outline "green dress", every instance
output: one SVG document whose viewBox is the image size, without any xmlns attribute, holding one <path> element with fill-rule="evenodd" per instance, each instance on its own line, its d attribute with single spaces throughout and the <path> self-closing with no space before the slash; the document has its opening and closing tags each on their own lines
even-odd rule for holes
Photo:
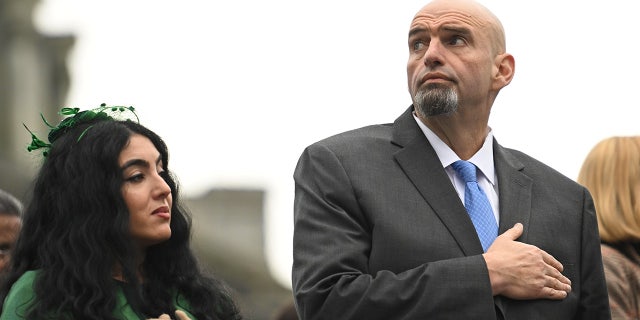
<svg viewBox="0 0 640 320">
<path fill-rule="evenodd" d="M 27 271 L 14 283 L 5 299 L 0 320 L 13 320 L 24 319 L 25 312 L 32 304 L 35 298 L 35 293 L 33 289 L 33 285 L 38 271 Z M 146 319 L 135 312 L 128 303 L 125 295 L 121 286 L 118 286 L 116 294 L 116 307 L 113 313 L 115 318 L 125 320 L 137 320 Z M 192 320 L 198 320 L 187 310 L 188 304 L 181 295 L 176 295 L 175 299 L 176 303 L 176 309 L 184 311 Z M 172 313 L 171 318 L 175 317 Z"/>
</svg>

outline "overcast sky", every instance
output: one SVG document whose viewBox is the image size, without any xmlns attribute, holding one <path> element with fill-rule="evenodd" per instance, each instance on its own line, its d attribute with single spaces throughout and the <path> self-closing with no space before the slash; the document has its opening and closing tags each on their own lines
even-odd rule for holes
<svg viewBox="0 0 640 320">
<path fill-rule="evenodd" d="M 170 147 L 171 163 L 187 196 L 196 196 L 211 188 L 263 188 L 267 191 L 266 224 L 268 263 L 278 282 L 290 287 L 293 185 L 292 174 L 298 158 L 305 146 L 329 135 L 370 124 L 392 122 L 411 102 L 406 85 L 407 35 L 410 19 L 427 2 L 412 0 L 395 1 L 333 0 L 318 1 L 286 0 L 203 1 L 125 0 L 95 1 L 69 0 L 41 0 L 34 19 L 41 31 L 48 34 L 73 33 L 78 38 L 69 60 L 72 80 L 67 106 L 90 108 L 103 103 L 136 106 L 141 122 L 160 134 Z M 640 71 L 637 12 L 633 1 L 615 0 L 600 2 L 543 0 L 533 1 L 482 0 L 502 21 L 507 33 L 507 50 L 516 57 L 516 73 L 513 82 L 499 94 L 489 122 L 500 144 L 526 152 L 574 179 L 584 158 L 593 145 L 609 135 L 639 135 L 637 91 Z"/>
</svg>

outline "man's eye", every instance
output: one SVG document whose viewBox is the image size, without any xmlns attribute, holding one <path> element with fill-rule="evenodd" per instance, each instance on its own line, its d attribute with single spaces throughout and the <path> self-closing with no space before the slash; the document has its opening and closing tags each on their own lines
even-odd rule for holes
<svg viewBox="0 0 640 320">
<path fill-rule="evenodd" d="M 425 46 L 425 44 L 421 41 L 417 41 L 413 43 L 413 49 L 414 51 L 418 51 L 422 50 Z"/>
<path fill-rule="evenodd" d="M 465 39 L 463 37 L 459 36 L 454 36 L 449 40 L 449 44 L 452 45 L 461 45 L 465 43 Z"/>
</svg>

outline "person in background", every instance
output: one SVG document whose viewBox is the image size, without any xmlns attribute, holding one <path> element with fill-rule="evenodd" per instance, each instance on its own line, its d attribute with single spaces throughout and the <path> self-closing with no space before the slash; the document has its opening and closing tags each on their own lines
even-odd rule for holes
<svg viewBox="0 0 640 320">
<path fill-rule="evenodd" d="M 11 194 L 5 191 L 0 189 L 0 275 L 5 275 L 6 268 L 10 261 L 15 242 L 21 227 L 23 205 L 18 199 Z"/>
<path fill-rule="evenodd" d="M 217 320 L 234 320 L 242 318 L 224 283 L 203 273 L 190 247 L 191 219 L 180 200 L 177 184 L 168 167 L 169 153 L 164 141 L 155 133 L 138 123 L 133 107 L 110 107 L 103 104 L 94 110 L 81 111 L 77 108 L 65 108 L 60 112 L 67 117 L 57 126 L 51 128 L 47 143 L 33 134 L 29 151 L 43 149 L 44 160 L 36 178 L 31 200 L 24 213 L 22 229 L 17 241 L 6 282 L 0 287 L 1 319 L 129 319 L 166 318 L 175 315 L 180 319 Z"/>
<path fill-rule="evenodd" d="M 602 256 L 609 297 L 612 319 L 640 319 L 640 136 L 618 136 L 605 139 L 596 144 L 586 157 L 580 170 L 577 181 L 589 189 L 594 199 L 598 222 Z"/>
<path fill-rule="evenodd" d="M 586 188 L 526 154 L 500 145 L 488 123 L 493 104 L 501 89 L 511 83 L 515 68 L 514 56 L 506 52 L 505 35 L 500 21 L 484 6 L 470 0 L 435 0 L 423 7 L 412 20 L 408 34 L 407 79 L 413 104 L 392 123 L 368 126 L 332 136 L 311 145 L 303 151 L 294 173 L 295 188 L 292 284 L 298 312 L 302 320 L 319 319 L 454 319 L 581 320 L 610 318 L 596 219 L 592 200 Z M 355 39 L 358 50 L 373 50 L 381 44 L 362 43 Z"/>
</svg>

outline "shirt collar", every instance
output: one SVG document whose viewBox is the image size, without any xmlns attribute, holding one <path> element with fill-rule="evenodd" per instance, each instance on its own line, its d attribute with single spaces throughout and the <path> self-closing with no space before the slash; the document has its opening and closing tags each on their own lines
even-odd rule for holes
<svg viewBox="0 0 640 320">
<path fill-rule="evenodd" d="M 493 135 L 492 130 L 490 130 L 481 148 L 468 161 L 476 165 L 491 184 L 494 185 L 495 176 L 495 172 L 493 154 Z M 460 159 L 458 155 L 445 143 L 414 114 L 413 116 L 418 125 L 435 151 L 444 168 L 448 167 L 454 162 Z"/>
</svg>

